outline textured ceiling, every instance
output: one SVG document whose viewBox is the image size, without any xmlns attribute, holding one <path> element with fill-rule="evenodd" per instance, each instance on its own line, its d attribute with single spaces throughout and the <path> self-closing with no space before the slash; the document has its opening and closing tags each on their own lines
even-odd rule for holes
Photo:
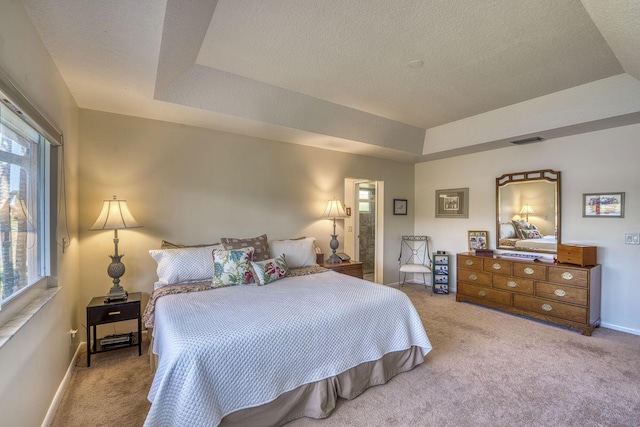
<svg viewBox="0 0 640 427">
<path fill-rule="evenodd" d="M 322 1 L 308 0 L 167 0 L 113 0 L 106 2 L 79 0 L 23 0 L 23 4 L 67 83 L 79 107 L 193 125 L 273 139 L 413 162 L 423 151 L 425 130 L 624 73 L 640 78 L 639 28 L 640 2 L 593 0 L 537 0 L 526 2 L 508 0 L 462 1 L 410 0 L 401 1 L 375 0 Z M 407 66 L 410 60 L 421 60 L 425 65 L 415 68 Z"/>
</svg>

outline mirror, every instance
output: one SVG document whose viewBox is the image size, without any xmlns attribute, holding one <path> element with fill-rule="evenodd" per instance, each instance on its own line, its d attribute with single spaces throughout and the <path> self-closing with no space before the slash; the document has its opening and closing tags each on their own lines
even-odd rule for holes
<svg viewBox="0 0 640 427">
<path fill-rule="evenodd" d="M 561 234 L 560 220 L 561 216 L 560 197 L 560 172 L 549 170 L 534 171 L 506 174 L 496 179 L 496 248 L 502 250 L 556 253 Z"/>
</svg>

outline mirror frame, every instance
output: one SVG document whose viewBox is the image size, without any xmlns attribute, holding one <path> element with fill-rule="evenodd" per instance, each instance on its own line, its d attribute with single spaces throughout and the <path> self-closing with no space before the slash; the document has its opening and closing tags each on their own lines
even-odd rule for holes
<svg viewBox="0 0 640 427">
<path fill-rule="evenodd" d="M 496 249 L 501 250 L 534 252 L 553 253 L 557 253 L 557 245 L 561 243 L 561 172 L 549 169 L 540 170 L 514 173 L 505 174 L 496 179 Z M 535 182 L 536 181 L 556 182 L 556 188 L 555 199 L 556 205 L 556 250 L 539 249 L 508 247 L 500 247 L 500 189 L 508 184 L 513 183 Z"/>
</svg>

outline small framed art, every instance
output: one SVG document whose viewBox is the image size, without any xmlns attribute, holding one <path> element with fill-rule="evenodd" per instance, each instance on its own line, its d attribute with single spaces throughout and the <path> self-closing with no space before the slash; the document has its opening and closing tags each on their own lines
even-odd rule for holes
<svg viewBox="0 0 640 427">
<path fill-rule="evenodd" d="M 470 230 L 468 233 L 468 243 L 469 251 L 474 251 L 478 249 L 487 249 L 488 233 L 487 231 Z"/>
<path fill-rule="evenodd" d="M 408 209 L 408 201 L 405 199 L 393 199 L 393 211 L 394 215 L 407 215 Z"/>
<path fill-rule="evenodd" d="M 583 217 L 599 217 L 622 218 L 624 217 L 624 204 L 625 192 L 611 192 L 609 193 L 584 193 L 582 198 L 583 212 Z"/>
<path fill-rule="evenodd" d="M 436 196 L 435 205 L 436 207 L 435 218 L 468 218 L 469 188 L 459 188 L 457 189 L 436 190 Z"/>
</svg>

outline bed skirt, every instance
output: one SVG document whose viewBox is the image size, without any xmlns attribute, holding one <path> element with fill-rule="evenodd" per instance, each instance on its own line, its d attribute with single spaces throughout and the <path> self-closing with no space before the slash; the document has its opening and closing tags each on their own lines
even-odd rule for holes
<svg viewBox="0 0 640 427">
<path fill-rule="evenodd" d="M 384 384 L 396 375 L 410 370 L 424 362 L 424 358 L 420 349 L 414 346 L 407 350 L 389 353 L 378 360 L 361 364 L 336 376 L 313 383 L 303 385 L 291 391 L 284 393 L 273 401 L 263 405 L 238 411 L 228 415 L 222 419 L 220 426 L 224 427 L 254 425 L 269 426 L 279 426 L 299 418 L 306 417 L 316 419 L 327 418 L 335 408 L 338 397 L 350 400 L 360 395 L 369 387 Z M 149 353 L 151 369 L 154 373 L 157 365 L 157 356 L 152 353 L 150 345 Z"/>
<path fill-rule="evenodd" d="M 343 398 L 349 400 L 358 396 L 371 386 L 384 384 L 397 374 L 411 370 L 424 361 L 421 349 L 417 347 L 413 347 L 407 350 L 389 353 L 378 360 L 361 364 L 336 376 L 313 383 L 304 385 L 283 394 L 273 401 L 264 405 L 235 412 L 223 418 L 220 425 L 224 427 L 253 425 L 270 426 L 279 426 L 298 418 L 305 417 L 320 419 L 328 417 L 334 409 L 338 398 Z"/>
</svg>

